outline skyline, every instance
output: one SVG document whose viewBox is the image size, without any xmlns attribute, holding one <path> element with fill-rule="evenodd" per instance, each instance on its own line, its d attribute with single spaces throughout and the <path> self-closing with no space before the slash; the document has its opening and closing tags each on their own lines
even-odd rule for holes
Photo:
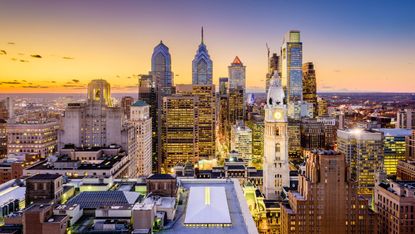
<svg viewBox="0 0 415 234">
<path fill-rule="evenodd" d="M 187 2 L 183 1 L 167 2 L 159 1 L 147 2 L 125 1 L 121 3 L 108 1 L 87 1 L 55 2 L 42 0 L 35 3 L 26 1 L 1 1 L 0 6 L 0 26 L 6 34 L 0 40 L 0 93 L 54 93 L 64 92 L 82 93 L 90 80 L 102 78 L 110 82 L 113 92 L 137 92 L 137 74 L 146 74 L 150 69 L 152 49 L 162 40 L 168 46 L 172 57 L 172 70 L 174 74 L 174 84 L 190 84 L 192 80 L 192 61 L 200 43 L 200 28 L 204 26 L 204 40 L 213 62 L 213 82 L 217 87 L 219 78 L 228 76 L 227 68 L 237 55 L 247 67 L 247 91 L 265 91 L 265 75 L 267 71 L 267 57 L 266 42 L 271 48 L 271 53 L 279 51 L 284 33 L 292 29 L 300 30 L 304 51 L 304 62 L 314 62 L 316 70 L 318 91 L 368 92 L 413 92 L 415 85 L 412 81 L 415 68 L 415 17 L 412 13 L 415 3 L 408 1 L 393 3 L 386 1 L 349 2 L 325 3 L 321 1 L 303 2 L 264 1 L 259 4 L 248 1 L 228 1 L 217 7 L 214 2 Z M 289 10 L 294 8 L 300 17 L 291 15 Z"/>
</svg>

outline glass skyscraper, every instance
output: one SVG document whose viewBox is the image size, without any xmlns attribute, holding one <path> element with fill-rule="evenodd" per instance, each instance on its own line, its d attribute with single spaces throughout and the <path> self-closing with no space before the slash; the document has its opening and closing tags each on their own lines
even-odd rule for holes
<svg viewBox="0 0 415 234">
<path fill-rule="evenodd" d="M 285 35 L 281 49 L 281 67 L 282 83 L 284 90 L 286 94 L 287 103 L 294 102 L 301 102 L 303 97 L 302 96 L 303 92 L 302 91 L 302 43 L 300 40 L 300 31 L 290 31 Z"/>
<path fill-rule="evenodd" d="M 229 68 L 228 66 L 229 72 L 228 94 L 229 96 L 229 120 L 231 126 L 236 124 L 237 120 L 244 120 L 245 116 L 245 91 L 246 83 L 245 72 L 246 68 L 241 61 L 237 55 Z"/>
<path fill-rule="evenodd" d="M 211 85 L 212 83 L 212 69 L 213 65 L 209 55 L 205 44 L 204 43 L 204 39 L 203 28 L 202 26 L 201 35 L 201 44 L 200 44 L 194 59 L 193 58 L 192 65 L 192 84 L 195 85 Z"/>
</svg>

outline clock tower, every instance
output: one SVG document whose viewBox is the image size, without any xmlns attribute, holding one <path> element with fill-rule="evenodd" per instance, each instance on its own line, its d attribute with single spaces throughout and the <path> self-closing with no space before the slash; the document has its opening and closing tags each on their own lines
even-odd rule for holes
<svg viewBox="0 0 415 234">
<path fill-rule="evenodd" d="M 276 71 L 269 82 L 270 85 L 267 94 L 267 104 L 265 108 L 264 139 L 264 157 L 263 174 L 264 178 L 263 185 L 263 189 L 266 199 L 281 199 L 282 190 L 284 186 L 289 186 L 288 144 L 287 119 L 287 108 L 284 102 L 284 93 L 278 73 Z"/>
</svg>

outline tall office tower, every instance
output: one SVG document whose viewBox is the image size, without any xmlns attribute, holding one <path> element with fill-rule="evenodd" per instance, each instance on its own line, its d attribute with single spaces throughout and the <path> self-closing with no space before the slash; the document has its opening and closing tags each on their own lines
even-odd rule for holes
<svg viewBox="0 0 415 234">
<path fill-rule="evenodd" d="M 275 53 L 274 52 L 270 58 L 268 55 L 268 72 L 266 78 L 266 92 L 269 88 L 269 82 L 273 76 L 274 74 L 274 72 L 276 72 L 280 73 L 279 64 L 280 66 L 279 60 L 280 62 L 280 57 Z"/>
<path fill-rule="evenodd" d="M 159 114 L 158 107 L 158 101 L 157 90 L 155 81 L 154 76 L 150 74 L 151 75 L 139 75 L 138 88 L 138 99 L 143 101 L 147 103 L 150 107 L 150 117 L 152 121 L 152 169 L 154 173 L 158 172 L 160 168 L 160 164 L 158 157 L 158 112 Z"/>
<path fill-rule="evenodd" d="M 406 149 L 406 145 L 405 138 L 411 135 L 412 131 L 408 129 L 397 129 L 386 128 L 372 129 L 383 134 L 383 168 L 387 175 L 396 175 L 397 169 L 398 161 L 406 159 L 405 154 Z"/>
<path fill-rule="evenodd" d="M 192 84 L 195 85 L 212 85 L 212 74 L 213 64 L 208 53 L 208 51 L 205 44 L 204 43 L 204 35 L 203 28 L 202 26 L 201 33 L 201 42 L 198 49 L 196 54 L 192 62 Z"/>
<path fill-rule="evenodd" d="M 241 122 L 236 124 L 232 126 L 231 135 L 231 150 L 238 152 L 241 158 L 248 162 L 251 162 L 252 158 L 252 130 L 248 127 L 244 125 L 242 121 Z"/>
<path fill-rule="evenodd" d="M 155 148 L 153 148 L 157 150 L 156 156 L 158 160 L 152 160 L 156 167 L 152 169 L 155 171 L 160 172 L 161 168 L 162 154 L 162 141 L 161 137 L 163 112 L 163 97 L 170 95 L 174 93 L 173 86 L 174 84 L 173 79 L 174 75 L 171 69 L 171 56 L 168 48 L 161 40 L 160 43 L 154 48 L 151 61 L 151 70 L 150 75 L 152 75 L 156 90 L 156 111 L 157 111 L 156 115 L 155 122 L 157 129 L 156 135 L 157 139 L 157 144 Z"/>
<path fill-rule="evenodd" d="M 150 116 L 150 106 L 142 100 L 139 100 L 131 105 L 130 112 L 130 121 L 134 126 L 136 130 L 136 136 L 138 152 L 137 153 L 138 156 L 137 161 L 137 176 L 149 176 L 152 172 L 152 119 Z"/>
<path fill-rule="evenodd" d="M 124 116 L 126 119 L 130 119 L 130 108 L 131 106 L 134 102 L 134 98 L 130 96 L 123 96 L 121 100 L 121 107 L 123 111 L 124 115 Z"/>
<path fill-rule="evenodd" d="M 337 133 L 338 150 L 346 156 L 346 161 L 349 167 L 351 178 L 357 182 L 359 194 L 371 196 L 375 183 L 375 175 L 383 170 L 383 140 L 382 133 L 378 132 L 368 131 L 360 129 L 348 129 L 346 130 L 338 130 Z"/>
<path fill-rule="evenodd" d="M 375 202 L 374 203 L 375 210 L 378 214 L 377 223 L 377 229 L 385 233 L 415 233 L 415 227 L 414 221 L 415 211 L 415 181 L 395 181 L 393 180 L 388 183 L 381 183 L 376 185 L 374 197 Z"/>
<path fill-rule="evenodd" d="M 4 119 L 0 119 L 0 159 L 5 158 L 7 155 L 7 140 L 8 142 L 7 135 L 7 130 L 6 132 L 7 127 L 7 123 Z"/>
<path fill-rule="evenodd" d="M 328 113 L 328 104 L 326 100 L 320 97 L 317 97 L 317 114 L 319 117 L 324 116 L 326 116 Z"/>
<path fill-rule="evenodd" d="M 285 34 L 283 39 L 283 43 L 281 47 L 281 73 L 282 85 L 285 93 L 286 101 L 288 108 L 288 114 L 290 118 L 294 118 L 298 119 L 301 115 L 302 109 L 303 94 L 302 73 L 302 43 L 300 40 L 300 31 L 290 31 Z"/>
<path fill-rule="evenodd" d="M 411 129 L 415 129 L 415 109 L 402 109 L 404 110 L 399 110 L 397 113 L 397 118 L 396 127 L 398 128 Z"/>
<path fill-rule="evenodd" d="M 252 116 L 252 117 L 246 124 L 252 131 L 252 165 L 256 167 L 258 168 L 256 169 L 262 169 L 263 164 L 264 150 L 264 119 L 262 115 L 256 114 Z"/>
<path fill-rule="evenodd" d="M 229 98 L 229 122 L 231 126 L 235 125 L 238 120 L 244 120 L 245 114 L 245 99 L 246 83 L 246 79 L 245 74 L 246 68 L 238 57 L 237 55 L 234 60 L 231 64 L 231 66 L 228 66 L 229 74 L 228 92 Z"/>
<path fill-rule="evenodd" d="M 281 199 L 282 191 L 284 186 L 289 186 L 288 141 L 288 132 L 287 109 L 284 103 L 284 93 L 278 73 L 274 73 L 273 77 L 270 81 L 270 86 L 267 95 L 267 103 L 265 109 L 264 136 L 264 158 L 263 173 L 264 177 L 263 186 L 264 186 L 263 191 L 267 199 Z"/>
<path fill-rule="evenodd" d="M 176 94 L 179 95 L 194 96 L 198 98 L 197 106 L 198 112 L 198 125 L 199 159 L 213 159 L 215 156 L 215 146 L 216 148 L 215 125 L 216 121 L 215 120 L 215 86 L 211 84 L 212 85 L 176 85 Z"/>
<path fill-rule="evenodd" d="M 7 143 L 7 149 L 8 153 L 17 153 L 21 152 L 26 153 L 37 153 L 43 158 L 47 157 L 54 154 L 57 150 L 58 136 L 59 123 L 55 120 L 50 119 L 48 120 L 35 120 L 28 122 L 21 122 L 7 123 L 6 130 L 8 142 Z"/>
<path fill-rule="evenodd" d="M 346 168 L 347 168 L 344 155 L 330 150 L 331 151 L 314 151 L 306 160 L 305 172 L 301 173 L 299 177 L 298 191 L 292 190 L 288 192 L 288 202 L 281 203 L 281 233 L 285 234 L 292 233 L 321 233 L 325 234 L 336 233 L 374 233 L 374 229 L 375 215 L 369 207 L 367 200 L 357 194 L 355 182 L 349 179 Z"/>
<path fill-rule="evenodd" d="M 405 139 L 406 145 L 405 156 L 406 154 L 406 160 L 411 161 L 415 161 L 415 130 L 412 130 L 412 134 L 411 135 L 406 137 Z"/>
<path fill-rule="evenodd" d="M 219 142 L 226 147 L 230 146 L 229 145 L 230 135 L 229 112 L 229 105 L 228 107 L 229 102 L 228 85 L 229 85 L 228 80 L 228 78 L 219 78 L 219 82 L 218 113 L 218 132 Z M 223 156 L 227 155 L 225 151 Z"/>
<path fill-rule="evenodd" d="M 199 128 L 198 119 L 199 111 L 197 107 L 199 101 L 197 96 L 174 95 L 172 96 L 167 96 L 163 97 L 163 113 L 162 132 L 161 132 L 163 144 L 162 145 L 162 172 L 166 173 L 170 173 L 175 166 L 179 163 L 191 162 L 193 165 L 199 161 L 199 142 L 198 135 Z"/>
<path fill-rule="evenodd" d="M 318 112 L 317 107 L 317 93 L 316 76 L 315 72 L 314 65 L 312 62 L 308 62 L 304 64 L 303 63 L 302 70 L 303 76 L 302 80 L 303 86 L 303 99 L 304 101 L 313 105 L 313 117 L 317 116 Z"/>
</svg>

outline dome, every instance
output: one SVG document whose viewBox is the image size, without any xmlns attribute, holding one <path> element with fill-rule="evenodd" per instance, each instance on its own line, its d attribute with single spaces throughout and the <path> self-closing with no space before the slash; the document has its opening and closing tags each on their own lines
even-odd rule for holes
<svg viewBox="0 0 415 234">
<path fill-rule="evenodd" d="M 267 103 L 268 107 L 270 107 L 283 106 L 284 102 L 284 93 L 283 89 L 281 85 L 281 80 L 279 76 L 278 77 L 278 72 L 274 72 L 274 74 L 270 81 L 269 80 L 270 84 L 269 89 L 267 95 Z"/>
</svg>

